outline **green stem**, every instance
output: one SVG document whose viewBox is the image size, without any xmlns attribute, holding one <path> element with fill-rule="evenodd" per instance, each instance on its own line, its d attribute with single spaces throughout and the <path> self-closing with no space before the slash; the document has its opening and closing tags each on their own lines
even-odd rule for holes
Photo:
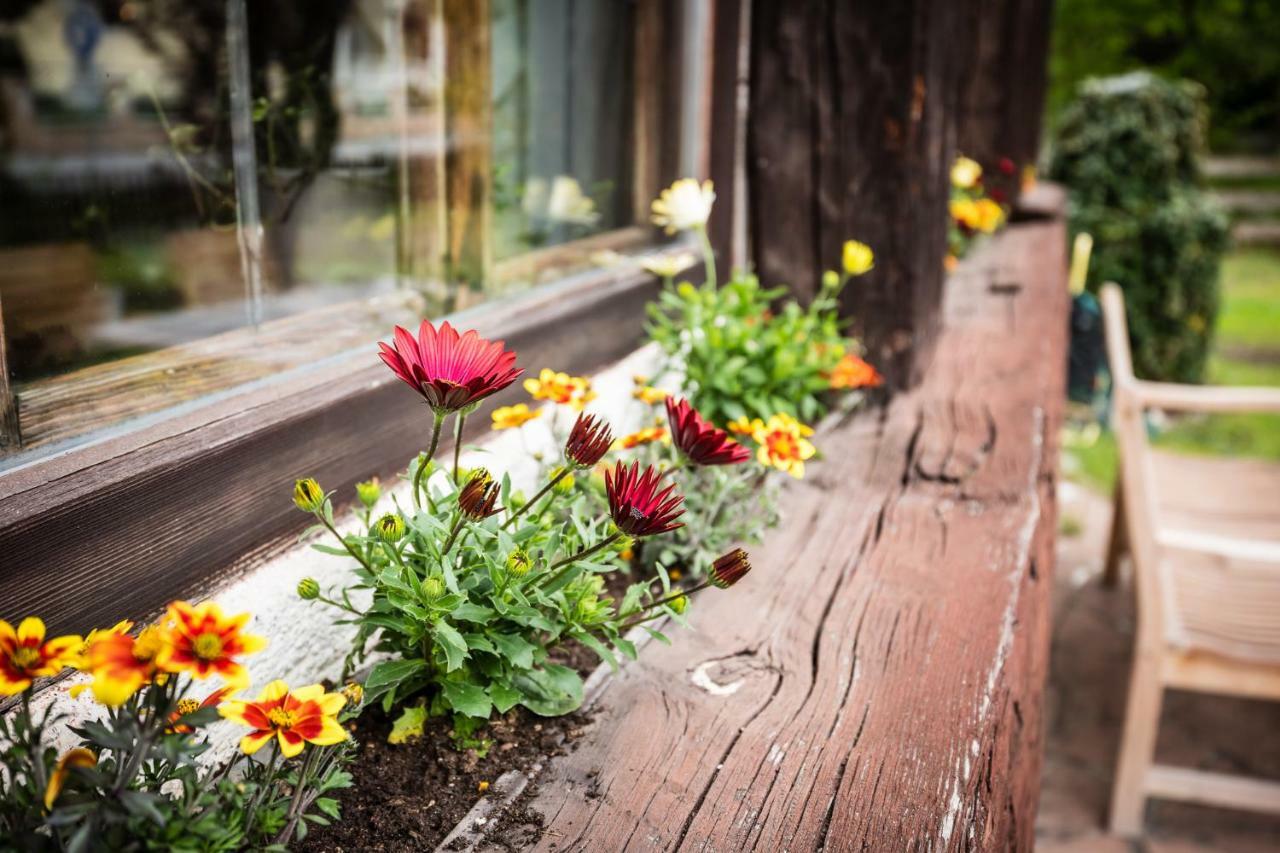
<svg viewBox="0 0 1280 853">
<path fill-rule="evenodd" d="M 271 755 L 262 782 L 246 810 L 245 817 L 245 830 L 251 833 L 253 828 L 253 820 L 267 792 L 274 780 L 274 771 L 280 755 L 278 744 L 272 743 L 271 748 Z"/>
<path fill-rule="evenodd" d="M 413 496 L 415 509 L 421 509 L 421 501 L 420 494 L 423 475 L 433 459 L 437 449 L 444 421 L 444 415 L 438 412 L 434 412 L 434 418 L 433 429 L 429 447 L 425 460 L 421 461 L 414 478 L 413 485 Z"/>
<path fill-rule="evenodd" d="M 556 583 L 572 568 L 572 564 L 588 557 L 604 549 L 617 540 L 623 533 L 615 532 L 605 539 L 593 546 L 582 550 L 551 565 L 547 571 L 552 572 L 557 572 L 548 584 L 541 584 L 541 586 L 552 586 Z"/>
<path fill-rule="evenodd" d="M 336 529 L 332 523 L 323 515 L 318 511 L 316 515 L 321 522 L 339 542 L 343 545 L 344 549 L 368 571 L 373 573 L 372 568 L 367 559 L 355 550 Z"/>
<path fill-rule="evenodd" d="M 330 599 L 321 595 L 315 599 L 321 602 L 338 608 L 359 616 L 365 615 L 364 613 L 350 606 L 345 603 Z"/>
<path fill-rule="evenodd" d="M 705 225 L 694 228 L 700 240 L 704 257 L 707 283 L 710 290 L 715 290 L 717 286 L 717 280 L 714 253 Z"/>
<path fill-rule="evenodd" d="M 682 597 L 689 596 L 701 590 L 709 587 L 712 584 L 708 581 L 686 591 L 677 592 L 657 601 L 651 603 L 637 609 L 620 615 L 616 618 L 622 619 L 643 613 L 654 608 L 670 603 Z M 622 630 L 633 626 L 630 624 L 623 624 Z"/>
<path fill-rule="evenodd" d="M 455 522 L 447 540 L 441 551 L 441 557 L 445 556 L 453 545 L 462 527 L 463 518 L 460 514 Z"/>
<path fill-rule="evenodd" d="M 568 466 L 564 466 L 551 478 L 549 482 L 542 487 L 533 497 L 513 513 L 502 525 L 502 529 L 506 528 L 511 524 L 522 514 L 530 508 L 566 476 L 570 474 L 571 470 Z"/>
<path fill-rule="evenodd" d="M 300 770 L 297 784 L 287 813 L 288 821 L 286 825 L 275 839 L 275 844 L 284 845 L 293 832 L 302 813 L 300 806 L 316 761 L 316 757 L 322 750 L 314 748 L 309 751 L 303 766 Z"/>
<path fill-rule="evenodd" d="M 453 451 L 453 479 L 456 486 L 460 486 L 459 479 L 459 460 L 463 437 L 463 427 L 467 416 L 460 412 L 455 419 L 456 424 L 455 439 Z"/>
</svg>

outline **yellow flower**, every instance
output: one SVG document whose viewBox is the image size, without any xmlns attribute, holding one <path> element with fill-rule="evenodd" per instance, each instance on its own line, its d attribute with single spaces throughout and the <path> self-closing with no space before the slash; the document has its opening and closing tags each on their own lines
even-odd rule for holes
<svg viewBox="0 0 1280 853">
<path fill-rule="evenodd" d="M 697 260 L 692 253 L 683 252 L 677 254 L 643 257 L 640 262 L 641 267 L 655 276 L 665 279 L 671 279 L 692 266 Z"/>
<path fill-rule="evenodd" d="M 845 273 L 851 276 L 858 276 L 866 273 L 874 267 L 874 252 L 869 246 L 855 240 L 848 240 L 843 244 L 842 261 Z"/>
<path fill-rule="evenodd" d="M 1004 220 L 1004 211 L 994 200 L 985 197 L 975 201 L 975 207 L 977 211 L 977 229 L 985 233 L 993 233 Z"/>
<path fill-rule="evenodd" d="M 541 414 L 541 410 L 530 410 L 527 404 L 522 403 L 511 406 L 501 407 L 492 412 L 492 429 L 501 430 L 518 427 L 529 421 L 538 418 Z"/>
<path fill-rule="evenodd" d="M 981 215 L 976 204 L 972 199 L 964 198 L 954 198 L 949 203 L 949 211 L 952 218 L 969 229 L 976 230 L 979 224 Z"/>
<path fill-rule="evenodd" d="M 798 479 L 802 478 L 804 473 L 804 462 L 815 455 L 817 449 L 806 439 L 813 434 L 813 429 L 783 412 L 775 415 L 753 433 L 753 439 L 758 444 L 757 459 L 761 464 L 773 467 Z"/>
<path fill-rule="evenodd" d="M 322 746 L 338 744 L 348 737 L 336 718 L 348 699 L 341 693 L 325 693 L 321 684 L 314 684 L 291 691 L 283 680 L 277 680 L 267 684 L 257 701 L 228 701 L 218 707 L 220 716 L 254 729 L 240 740 L 240 747 L 245 754 L 253 754 L 275 736 L 282 756 L 292 758 L 302 752 L 307 743 Z"/>
<path fill-rule="evenodd" d="M 83 671 L 90 669 L 89 651 L 97 640 L 113 635 L 126 634 L 133 628 L 134 623 L 129 620 L 122 620 L 110 628 L 106 629 L 93 629 L 85 638 L 78 651 L 77 660 L 73 665 L 76 669 Z M 73 686 L 72 691 L 73 696 L 77 695 L 77 690 Z M 81 690 L 87 685 L 80 685 Z"/>
<path fill-rule="evenodd" d="M 158 662 L 167 649 L 168 641 L 167 629 L 159 625 L 151 625 L 143 629 L 136 638 L 124 632 L 109 631 L 95 639 L 87 652 L 88 669 L 94 678 L 91 685 L 95 699 L 104 705 L 116 707 L 122 704 L 140 688 L 156 679 L 162 673 Z"/>
<path fill-rule="evenodd" d="M 46 811 L 52 810 L 53 805 L 60 793 L 72 768 L 88 768 L 97 765 L 97 757 L 90 749 L 79 747 L 71 750 L 61 756 L 48 782 L 44 796 L 44 806 Z"/>
<path fill-rule="evenodd" d="M 740 435 L 752 435 L 758 430 L 764 428 L 764 422 L 759 418 L 749 419 L 745 415 L 728 423 L 727 427 L 730 432 Z"/>
<path fill-rule="evenodd" d="M 669 392 L 647 385 L 636 388 L 631 395 L 645 404 L 652 405 L 659 403 L 665 400 Z"/>
<path fill-rule="evenodd" d="M 948 272 L 953 272 L 959 267 L 959 259 L 953 254 L 949 253 L 944 256 L 944 270 Z"/>
<path fill-rule="evenodd" d="M 630 449 L 640 445 L 658 441 L 669 444 L 670 438 L 668 428 L 656 426 L 643 429 L 625 436 L 614 443 L 614 449 Z"/>
<path fill-rule="evenodd" d="M 536 400 L 545 400 L 560 404 L 568 405 L 576 411 L 582 411 L 586 404 L 597 397 L 596 393 L 592 390 L 590 381 L 584 377 L 577 377 L 544 368 L 537 379 L 526 379 L 523 384 L 526 391 Z"/>
<path fill-rule="evenodd" d="M 975 161 L 967 157 L 959 156 L 953 165 L 950 176 L 952 185 L 961 189 L 968 189 L 974 186 L 980 179 L 983 173 L 982 167 Z"/>
<path fill-rule="evenodd" d="M 695 179 L 685 178 L 676 181 L 667 189 L 662 191 L 659 198 L 653 201 L 651 207 L 651 221 L 671 234 L 680 231 L 705 227 L 716 197 L 710 179 L 699 185 Z"/>
<path fill-rule="evenodd" d="M 245 633 L 243 629 L 251 617 L 248 612 L 226 617 L 216 603 L 207 601 L 195 606 L 182 601 L 176 601 L 169 605 L 168 618 L 171 624 L 168 641 L 157 662 L 160 668 L 168 672 L 185 672 L 193 678 L 202 680 L 216 674 L 235 687 L 247 686 L 249 674 L 236 657 L 257 652 L 266 647 L 266 639 Z"/>
<path fill-rule="evenodd" d="M 35 677 L 56 675 L 63 669 L 78 663 L 83 642 L 79 635 L 65 635 L 45 642 L 46 626 L 38 617 L 26 617 L 15 630 L 7 621 L 0 620 L 0 696 L 16 695 L 30 687 Z"/>
</svg>

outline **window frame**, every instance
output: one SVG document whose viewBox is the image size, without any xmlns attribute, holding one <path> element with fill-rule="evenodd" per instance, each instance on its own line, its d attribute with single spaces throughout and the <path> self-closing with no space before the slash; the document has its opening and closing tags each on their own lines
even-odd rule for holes
<svg viewBox="0 0 1280 853">
<path fill-rule="evenodd" d="M 344 503 L 354 483 L 373 475 L 392 478 L 422 446 L 431 421 L 419 402 L 373 356 L 375 340 L 260 382 L 250 383 L 105 431 L 85 442 L 22 459 L 0 472 L 0 619 L 40 613 L 52 631 L 82 631 L 123 618 L 155 613 L 173 597 L 195 595 L 285 549 L 307 522 L 287 498 L 295 476 L 315 476 Z M 587 271 L 443 317 L 517 349 L 526 370 L 548 365 L 590 372 L 631 352 L 641 341 L 646 305 L 658 294 L 658 279 L 631 263 Z M 736 55 L 720 60 L 711 49 L 715 27 L 736 23 L 741 0 L 707 0 L 696 14 L 673 0 L 639 0 L 638 37 L 662 46 L 661 14 L 703 25 L 683 36 L 704 48 L 682 50 L 682 56 L 701 56 L 702 67 L 686 77 L 682 91 L 670 84 L 651 97 L 637 97 L 637 135 L 663 115 L 694 117 L 698 129 L 664 157 L 673 157 L 635 187 L 637 214 L 646 213 L 651 192 L 681 172 L 707 175 L 708 151 L 735 152 L 736 122 L 713 122 L 736 97 L 732 89 L 713 99 L 712 83 L 736 70 Z M 483 431 L 490 408 L 512 402 L 520 393 L 515 386 L 496 396 L 469 423 L 468 438 Z M 688 239 L 662 244 L 651 230 L 645 254 L 674 255 L 693 247 Z M 716 217 L 731 220 L 735 204 L 723 190 Z M 647 230 L 633 225 L 627 238 L 642 237 Z"/>
</svg>

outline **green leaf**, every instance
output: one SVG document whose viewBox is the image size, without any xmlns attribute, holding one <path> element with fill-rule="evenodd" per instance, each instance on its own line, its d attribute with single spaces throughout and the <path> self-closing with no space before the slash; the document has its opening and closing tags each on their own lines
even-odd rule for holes
<svg viewBox="0 0 1280 853">
<path fill-rule="evenodd" d="M 481 688 L 473 684 L 454 682 L 444 682 L 441 686 L 442 693 L 449 706 L 454 710 L 459 713 L 474 717 L 487 718 L 490 714 L 492 703 L 488 694 Z"/>
<path fill-rule="evenodd" d="M 488 637 L 480 633 L 465 633 L 463 637 L 469 649 L 487 652 L 493 654 L 497 654 L 497 650 Z"/>
<path fill-rule="evenodd" d="M 555 664 L 546 664 L 543 668 L 518 674 L 512 679 L 514 685 L 523 695 L 521 703 L 532 712 L 541 716 L 560 716 L 578 709 L 583 701 L 583 683 L 577 672 L 567 667 Z"/>
<path fill-rule="evenodd" d="M 466 602 L 461 604 L 452 611 L 451 615 L 456 619 L 483 624 L 491 621 L 495 615 L 494 609 Z"/>
<path fill-rule="evenodd" d="M 364 685 L 366 702 L 370 702 L 378 696 L 396 687 L 409 678 L 423 671 L 426 667 L 426 662 L 421 659 L 401 659 L 379 663 L 373 668 Z"/>
<path fill-rule="evenodd" d="M 530 669 L 533 665 L 533 652 L 536 647 L 518 635 L 510 634 L 492 633 L 490 638 L 500 653 L 517 667 L 523 669 Z"/>
<path fill-rule="evenodd" d="M 468 654 L 468 647 L 466 641 L 458 631 L 446 622 L 440 621 L 434 627 L 433 632 L 436 640 L 445 654 L 447 662 L 447 671 L 451 672 L 462 666 Z"/>
<path fill-rule="evenodd" d="M 521 701 L 521 693 L 505 683 L 495 682 L 489 686 L 488 693 L 497 711 L 504 714 Z"/>
<path fill-rule="evenodd" d="M 402 744 L 413 738 L 422 736 L 427 714 L 426 705 L 420 705 L 405 708 L 394 723 L 387 742 L 394 744 Z M 334 814 L 335 819 L 338 814 Z"/>
<path fill-rule="evenodd" d="M 597 654 L 601 659 L 608 663 L 611 669 L 615 672 L 618 670 L 618 662 L 612 651 L 588 631 L 580 631 L 573 634 L 574 638 L 582 643 Z"/>
</svg>

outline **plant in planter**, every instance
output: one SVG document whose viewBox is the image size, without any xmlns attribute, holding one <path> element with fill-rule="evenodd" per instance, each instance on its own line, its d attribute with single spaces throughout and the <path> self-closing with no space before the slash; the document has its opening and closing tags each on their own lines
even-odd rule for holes
<svg viewBox="0 0 1280 853">
<path fill-rule="evenodd" d="M 654 466 L 616 464 L 604 474 L 605 507 L 595 513 L 563 486 L 573 475 L 599 465 L 614 444 L 611 429 L 592 415 L 579 413 L 563 445 L 562 458 L 533 497 L 525 499 L 513 490 L 509 476 L 497 479 L 485 470 L 462 471 L 456 449 L 451 471 L 438 470 L 434 458 L 445 417 L 454 416 L 459 424 L 481 399 L 511 384 L 521 373 L 504 345 L 424 321 L 417 337 L 397 328 L 394 347 L 383 345 L 382 359 L 433 407 L 430 447 L 409 468 L 412 507 L 399 506 L 369 523 L 364 534 L 341 536 L 335 531 L 330 499 L 313 480 L 300 480 L 295 487 L 295 502 L 337 537 L 342 549 L 319 547 L 355 559 L 355 582 L 338 594 L 324 595 L 313 582 L 304 582 L 300 595 L 342 609 L 343 619 L 359 626 L 351 666 L 371 651 L 388 656 L 373 666 L 364 684 L 367 700 L 404 708 L 398 727 L 402 735 L 435 713 L 482 719 L 520 705 L 539 715 L 563 715 L 581 706 L 583 684 L 577 671 L 554 661 L 550 653 L 565 642 L 578 642 L 615 666 L 618 654 L 634 658 L 636 651 L 625 632 L 661 614 L 680 618 L 689 601 L 670 589 L 667 576 L 629 586 L 618 603 L 605 593 L 604 575 L 618 569 L 617 552 L 634 540 L 659 536 L 681 527 L 684 499 Z M 532 394 L 575 406 L 590 394 L 589 384 L 548 370 L 528 386 Z M 537 415 L 512 407 L 498 416 L 503 422 L 529 420 Z M 742 576 L 727 569 L 712 580 L 726 587 Z"/>
<path fill-rule="evenodd" d="M 946 265 L 950 270 L 968 253 L 979 236 L 992 234 L 1004 223 L 1007 213 L 1000 201 L 986 192 L 983 182 L 983 170 L 980 164 L 966 156 L 959 156 L 953 165 L 950 173 L 951 193 L 949 204 L 950 220 Z M 1011 177 L 1017 166 L 1007 158 L 1001 161 L 1002 172 Z"/>
<path fill-rule="evenodd" d="M 338 817 L 337 801 L 325 795 L 351 783 L 343 767 L 351 753 L 341 722 L 360 701 L 356 693 L 332 694 L 317 684 L 290 691 L 283 681 L 271 682 L 257 702 L 226 701 L 248 682 L 241 658 L 264 647 L 265 641 L 244 631 L 249 615 L 225 616 L 215 603 L 192 606 L 181 601 L 171 604 L 164 619 L 132 635 L 130 621 L 92 632 L 88 637 L 66 636 L 46 640 L 43 622 L 31 616 L 15 628 L 0 620 L 0 695 L 20 695 L 20 709 L 0 723 L 0 848 L 21 850 L 264 849 L 305 836 L 308 824 L 324 825 Z M 72 687 L 73 696 L 87 689 L 107 710 L 104 717 L 69 728 L 81 740 L 61 756 L 47 744 L 49 732 L 66 720 L 52 709 L 36 714 L 30 702 L 34 678 L 56 675 L 68 667 L 85 671 L 92 681 Z M 254 729 L 241 740 L 244 757 L 214 770 L 202 769 L 196 760 L 209 746 L 199 732 L 221 715 Z M 225 685 L 197 698 L 194 685 L 216 675 Z"/>
</svg>

